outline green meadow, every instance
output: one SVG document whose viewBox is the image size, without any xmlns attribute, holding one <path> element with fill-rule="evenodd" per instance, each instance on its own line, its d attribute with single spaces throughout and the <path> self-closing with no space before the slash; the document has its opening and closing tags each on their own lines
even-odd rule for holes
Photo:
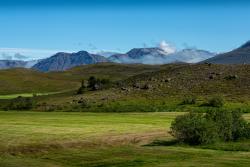
<svg viewBox="0 0 250 167">
<path fill-rule="evenodd" d="M 95 167 L 99 166 L 106 167 L 112 166 L 116 167 L 137 166 L 141 166 L 150 167 L 155 166 L 159 167 L 168 166 L 249 166 L 250 160 L 250 149 L 245 149 L 250 147 L 250 141 L 232 143 L 216 144 L 221 147 L 209 146 L 198 146 L 194 147 L 172 143 L 172 137 L 168 132 L 172 121 L 177 115 L 184 114 L 180 112 L 170 112 L 160 113 L 156 112 L 146 113 L 94 113 L 40 112 L 32 112 L 2 111 L 0 115 L 0 167 L 18 167 L 22 166 L 29 167 Z M 244 117 L 250 121 L 250 115 L 245 113 Z"/>
<path fill-rule="evenodd" d="M 48 95 L 57 94 L 61 92 L 49 92 L 47 93 L 29 93 L 15 94 L 4 95 L 0 95 L 0 99 L 4 99 L 2 100 L 7 99 L 12 99 L 16 98 L 20 96 L 23 97 L 27 97 L 40 96 L 44 96 Z"/>
</svg>

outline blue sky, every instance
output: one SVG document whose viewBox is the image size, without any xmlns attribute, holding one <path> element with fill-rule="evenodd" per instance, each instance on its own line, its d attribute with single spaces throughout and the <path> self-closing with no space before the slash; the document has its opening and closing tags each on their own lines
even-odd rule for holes
<svg viewBox="0 0 250 167">
<path fill-rule="evenodd" d="M 250 39 L 250 3 L 243 0 L 182 0 L 85 0 L 70 0 L 66 1 L 52 0 L 14 0 L 0 1 L 0 21 L 1 25 L 0 34 L 0 57 L 7 57 L 11 54 L 20 53 L 31 58 L 38 58 L 46 57 L 58 51 L 77 51 L 81 50 L 94 51 L 98 51 L 102 50 L 111 51 L 125 52 L 134 47 L 146 47 L 156 46 L 162 41 L 166 41 L 178 49 L 189 47 L 203 49 L 215 52 L 225 52 L 237 47 Z"/>
</svg>

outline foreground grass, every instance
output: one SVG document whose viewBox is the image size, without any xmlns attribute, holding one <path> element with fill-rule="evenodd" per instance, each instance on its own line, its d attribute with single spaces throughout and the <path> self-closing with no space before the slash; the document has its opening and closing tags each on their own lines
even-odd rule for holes
<svg viewBox="0 0 250 167">
<path fill-rule="evenodd" d="M 172 120 L 178 115 L 183 113 L 85 113 L 53 113 L 31 112 L 0 112 L 0 167 L 18 167 L 22 166 L 29 167 L 95 167 L 99 166 L 106 167 L 112 167 L 143 166 L 147 167 L 180 166 L 248 166 L 250 162 L 250 154 L 249 149 L 241 149 L 241 143 L 223 145 L 223 147 L 210 146 L 204 147 L 193 147 L 178 145 L 167 146 L 163 144 L 153 145 L 143 145 L 148 144 L 153 140 L 161 138 L 168 139 L 167 131 L 170 126 Z M 249 146 L 250 141 L 244 141 L 243 146 Z M 244 118 L 249 119 L 249 114 L 246 114 Z M 238 149 L 227 149 L 228 147 Z"/>
<path fill-rule="evenodd" d="M 178 167 L 182 166 L 186 167 L 195 166 L 199 167 L 202 166 L 220 166 L 225 167 L 230 166 L 241 167 L 245 167 L 249 166 L 250 160 L 250 152 L 236 152 L 215 150 L 205 149 L 174 146 L 169 147 L 165 146 L 147 147 L 149 146 L 138 146 L 126 145 L 128 146 L 106 147 L 84 148 L 67 149 L 52 151 L 45 153 L 18 155 L 13 156 L 8 154 L 2 155 L 0 158 L 0 167 L 17 167 L 21 166 L 30 167 L 126 167 L 130 166 L 137 167 Z"/>
<path fill-rule="evenodd" d="M 66 113 L 54 112 L 50 113 L 34 112 L 0 112 L 0 150 L 26 145 L 35 145 L 47 143 L 68 142 L 68 141 L 75 142 L 81 141 L 87 139 L 92 139 L 105 136 L 110 136 L 133 134 L 140 134 L 148 132 L 158 132 L 158 131 L 167 133 L 167 127 L 169 127 L 172 120 L 178 115 L 183 113 L 145 113 L 141 114 L 137 113 L 125 113 L 121 114 L 111 113 Z"/>
</svg>

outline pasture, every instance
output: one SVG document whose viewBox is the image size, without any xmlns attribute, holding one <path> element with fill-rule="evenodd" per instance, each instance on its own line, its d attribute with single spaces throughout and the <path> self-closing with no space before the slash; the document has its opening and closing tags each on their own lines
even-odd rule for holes
<svg viewBox="0 0 250 167">
<path fill-rule="evenodd" d="M 29 167 L 68 167 L 117 166 L 147 166 L 145 167 L 157 166 L 248 166 L 250 162 L 250 150 L 245 148 L 249 148 L 250 142 L 246 141 L 241 143 L 226 143 L 222 148 L 211 146 L 200 146 L 194 147 L 182 145 L 174 145 L 169 142 L 172 138 L 168 132 L 172 121 L 177 115 L 184 114 L 179 112 L 156 113 L 78 113 L 56 112 L 7 112 L 0 112 L 0 167 L 18 167 L 22 166 Z M 246 113 L 245 117 L 249 120 L 250 115 Z M 231 150 L 227 148 L 233 148 L 236 150 Z"/>
<path fill-rule="evenodd" d="M 7 99 L 13 99 L 19 97 L 19 96 L 24 97 L 28 97 L 39 96 L 43 96 L 57 94 L 61 92 L 49 92 L 47 93 L 29 93 L 15 94 L 4 95 L 0 95 L 0 99 L 6 100 Z"/>
</svg>

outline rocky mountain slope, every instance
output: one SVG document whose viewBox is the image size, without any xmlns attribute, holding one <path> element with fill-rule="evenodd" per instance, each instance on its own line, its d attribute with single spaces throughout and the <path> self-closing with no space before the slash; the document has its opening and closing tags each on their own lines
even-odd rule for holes
<svg viewBox="0 0 250 167">
<path fill-rule="evenodd" d="M 204 61 L 204 62 L 218 64 L 250 64 L 250 41 L 240 47 L 230 52 L 222 54 L 220 54 L 214 57 Z"/>
<path fill-rule="evenodd" d="M 65 53 L 61 52 L 56 54 L 53 56 L 43 60 L 33 66 L 32 68 L 36 70 L 44 72 L 53 71 L 63 71 L 71 68 L 76 66 L 83 65 L 94 64 L 99 63 L 108 62 L 108 61 L 105 57 L 93 54 L 91 54 L 85 51 L 79 51 L 81 52 L 73 53 Z"/>
</svg>

